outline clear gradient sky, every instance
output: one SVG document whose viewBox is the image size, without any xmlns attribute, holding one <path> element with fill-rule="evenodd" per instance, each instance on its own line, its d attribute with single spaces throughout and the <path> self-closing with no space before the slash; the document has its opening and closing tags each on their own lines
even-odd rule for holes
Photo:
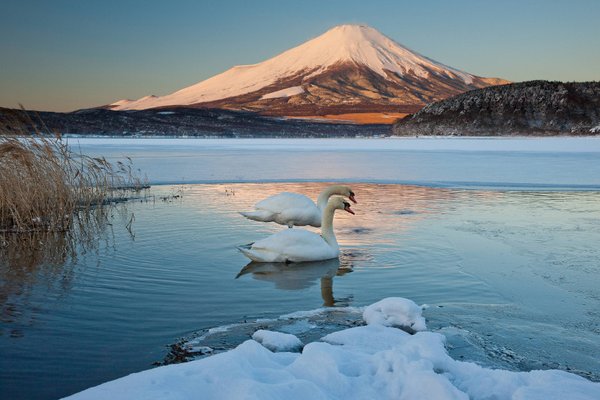
<svg viewBox="0 0 600 400">
<path fill-rule="evenodd" d="M 223 0 L 219 1 L 87 0 L 2 0 L 0 16 L 0 106 L 15 107 L 21 102 L 28 109 L 67 111 L 110 103 L 123 98 L 137 98 L 149 94 L 163 95 L 198 82 L 236 65 L 260 62 L 322 33 L 334 25 L 345 23 L 366 23 L 400 43 L 438 61 L 480 76 L 505 78 L 514 81 L 541 79 L 571 81 L 600 80 L 600 0 L 456 0 L 450 1 L 320 0 Z"/>
</svg>

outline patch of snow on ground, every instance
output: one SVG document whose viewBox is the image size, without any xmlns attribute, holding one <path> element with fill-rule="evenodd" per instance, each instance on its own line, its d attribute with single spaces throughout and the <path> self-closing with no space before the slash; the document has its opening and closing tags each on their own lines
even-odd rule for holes
<svg viewBox="0 0 600 400">
<path fill-rule="evenodd" d="M 590 129 L 590 132 L 593 133 L 599 133 L 600 135 L 600 125 L 598 125 Z"/>
<path fill-rule="evenodd" d="M 291 334 L 284 333 L 265 330 L 258 330 L 253 334 L 252 338 L 261 344 L 266 348 L 274 352 L 291 351 L 298 351 L 302 348 L 303 344 L 297 337 Z"/>
<path fill-rule="evenodd" d="M 300 353 L 282 352 L 273 353 L 254 340 L 247 340 L 231 351 L 187 363 L 171 365 L 133 374 L 73 395 L 68 399 L 191 399 L 200 396 L 204 399 L 376 399 L 496 399 L 567 399 L 590 400 L 600 398 L 600 385 L 573 374 L 556 370 L 517 372 L 482 367 L 474 363 L 453 360 L 445 350 L 445 338 L 441 333 L 419 332 L 413 335 L 381 323 L 410 314 L 416 322 L 421 317 L 411 300 L 389 297 L 365 309 L 365 313 L 371 321 L 368 325 L 345 329 L 327 335 L 320 341 L 307 344 Z M 282 338 L 275 332 L 259 332 L 257 336 Z"/>
<path fill-rule="evenodd" d="M 294 86 L 292 87 L 286 88 L 273 92 L 266 94 L 261 97 L 261 100 L 265 99 L 280 98 L 289 97 L 300 94 L 304 92 L 304 89 L 300 86 Z"/>
<path fill-rule="evenodd" d="M 386 326 L 395 327 L 415 331 L 423 331 L 427 329 L 424 317 L 422 315 L 422 308 L 409 299 L 399 298 L 387 298 L 382 300 L 367 307 L 363 313 L 363 318 L 367 324 L 380 324 Z"/>
</svg>

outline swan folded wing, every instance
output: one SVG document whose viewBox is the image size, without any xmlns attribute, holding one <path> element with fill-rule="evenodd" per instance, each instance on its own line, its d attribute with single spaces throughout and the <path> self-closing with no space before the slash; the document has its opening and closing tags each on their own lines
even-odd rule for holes
<svg viewBox="0 0 600 400">
<path fill-rule="evenodd" d="M 318 227 L 321 225 L 321 214 L 314 204 L 311 208 L 303 207 L 305 208 L 288 208 L 283 210 L 274 217 L 274 220 L 280 224 L 284 225 L 293 224 L 291 225 L 301 226 L 310 225 Z"/>
<path fill-rule="evenodd" d="M 309 231 L 299 230 L 284 230 L 264 239 L 255 242 L 247 252 L 242 251 L 250 258 L 256 261 L 271 262 L 299 262 L 319 260 L 334 258 L 338 255 L 337 249 L 332 248 L 318 235 Z"/>
<path fill-rule="evenodd" d="M 312 232 L 304 230 L 281 230 L 270 236 L 255 242 L 253 246 L 255 248 L 284 249 L 288 246 L 294 246 L 300 244 L 309 243 L 315 240 L 315 236 L 320 241 L 322 241 L 319 236 Z"/>
<path fill-rule="evenodd" d="M 278 214 L 267 210 L 254 210 L 256 211 L 244 212 L 240 212 L 241 215 L 251 220 L 259 221 L 264 222 L 270 222 L 275 221 L 276 218 Z"/>
<path fill-rule="evenodd" d="M 284 192 L 271 196 L 255 204 L 255 209 L 268 210 L 274 212 L 278 212 L 285 209 L 305 208 L 316 207 L 315 203 L 308 197 L 300 194 L 288 192 Z"/>
</svg>

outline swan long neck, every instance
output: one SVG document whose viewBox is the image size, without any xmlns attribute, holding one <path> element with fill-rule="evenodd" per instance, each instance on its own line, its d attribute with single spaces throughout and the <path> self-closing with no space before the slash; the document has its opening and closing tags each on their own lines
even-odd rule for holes
<svg viewBox="0 0 600 400">
<path fill-rule="evenodd" d="M 332 195 L 337 194 L 343 194 L 343 188 L 338 185 L 334 185 L 326 188 L 320 193 L 317 199 L 317 206 L 322 213 L 323 213 L 327 205 L 329 199 Z"/>
<path fill-rule="evenodd" d="M 328 204 L 325 208 L 322 215 L 321 228 L 321 235 L 328 244 L 333 247 L 339 247 L 333 229 L 333 222 L 334 214 L 336 209 L 334 204 Z"/>
</svg>

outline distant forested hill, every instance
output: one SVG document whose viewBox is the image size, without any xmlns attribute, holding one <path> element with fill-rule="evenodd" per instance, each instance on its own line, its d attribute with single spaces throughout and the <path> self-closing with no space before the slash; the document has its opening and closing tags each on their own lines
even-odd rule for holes
<svg viewBox="0 0 600 400">
<path fill-rule="evenodd" d="M 537 136 L 572 135 L 600 135 L 600 82 L 576 82 L 570 83 L 542 81 L 529 81 L 473 90 L 444 100 L 429 104 L 421 110 L 398 121 L 394 126 L 394 134 L 402 136 L 429 135 L 480 136 L 509 136 L 514 135 Z"/>
</svg>

